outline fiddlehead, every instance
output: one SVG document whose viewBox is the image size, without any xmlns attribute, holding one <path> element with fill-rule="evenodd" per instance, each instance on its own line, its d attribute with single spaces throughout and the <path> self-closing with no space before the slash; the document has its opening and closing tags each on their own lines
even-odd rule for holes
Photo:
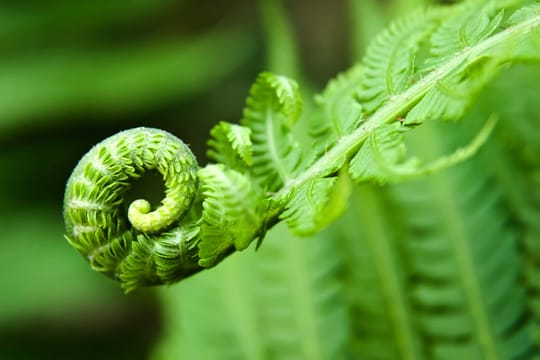
<svg viewBox="0 0 540 360">
<path fill-rule="evenodd" d="M 240 125 L 221 123 L 212 130 L 208 155 L 215 163 L 197 171 L 194 160 L 184 160 L 189 151 L 181 144 L 169 152 L 162 143 L 173 144 L 178 140 L 157 130 L 139 129 L 117 135 L 94 148 L 80 163 L 67 186 L 65 211 L 68 240 L 89 260 L 93 268 L 121 281 L 124 288 L 130 290 L 140 285 L 169 283 L 216 264 L 232 251 L 245 249 L 257 237 L 261 241 L 266 230 L 280 221 L 286 221 L 292 231 L 300 236 L 316 233 L 342 213 L 348 196 L 349 177 L 357 183 L 368 181 L 395 182 L 450 166 L 471 156 L 485 140 L 495 122 L 490 121 L 468 147 L 426 165 L 416 159 L 405 159 L 404 135 L 425 121 L 457 121 L 468 111 L 479 91 L 508 63 L 537 55 L 533 34 L 540 26 L 540 15 L 531 7 L 523 7 L 507 19 L 502 17 L 502 10 L 513 8 L 511 3 L 492 1 L 488 6 L 477 0 L 469 0 L 465 5 L 418 12 L 390 26 L 375 42 L 360 65 L 327 88 L 319 99 L 319 119 L 310 126 L 314 147 L 304 149 L 294 137 L 294 127 L 302 114 L 302 99 L 296 81 L 266 72 L 259 75 L 251 89 Z M 128 178 L 136 178 L 147 169 L 163 173 L 168 191 L 161 207 L 151 212 L 148 202 L 136 201 L 127 212 L 120 194 L 128 190 Z M 185 195 L 175 186 L 197 178 L 201 183 L 200 189 Z M 121 150 L 110 151 L 118 143 Z M 195 207 L 188 210 L 196 197 Z"/>
<path fill-rule="evenodd" d="M 197 163 L 189 148 L 179 139 L 164 131 L 147 128 L 137 128 L 119 133 L 94 146 L 79 162 L 67 183 L 64 202 L 64 215 L 67 232 L 66 238 L 90 263 L 92 268 L 120 281 L 127 291 L 141 285 L 169 283 L 199 270 L 197 254 L 198 228 L 188 214 L 198 192 Z M 134 181 L 148 171 L 158 171 L 163 177 L 165 188 L 165 196 L 160 205 L 152 212 L 149 201 L 137 199 L 126 208 L 124 197 Z"/>
</svg>

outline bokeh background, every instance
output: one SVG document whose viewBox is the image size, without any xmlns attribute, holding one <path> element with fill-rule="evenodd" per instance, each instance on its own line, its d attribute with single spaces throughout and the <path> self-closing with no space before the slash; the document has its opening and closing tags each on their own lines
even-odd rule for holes
<svg viewBox="0 0 540 360">
<path fill-rule="evenodd" d="M 115 283 L 93 272 L 63 238 L 62 201 L 65 182 L 80 157 L 94 144 L 120 130 L 138 126 L 158 127 L 173 133 L 185 140 L 204 165 L 207 135 L 211 126 L 221 120 L 239 121 L 247 93 L 258 72 L 268 69 L 296 77 L 304 88 L 319 91 L 327 81 L 359 59 L 368 41 L 390 19 L 417 6 L 436 3 L 428 0 L 294 0 L 280 1 L 144 0 L 49 0 L 1 0 L 0 8 L 0 359 L 148 359 L 156 355 L 155 346 L 171 327 L 169 321 L 173 302 L 182 301 L 182 296 L 170 296 L 174 288 L 141 290 L 126 296 Z M 288 24 L 272 15 L 282 5 Z M 171 349 L 159 352 L 164 359 L 178 358 Z M 142 189 L 146 196 L 159 196 L 153 188 Z M 241 256 L 255 256 L 252 250 Z"/>
</svg>

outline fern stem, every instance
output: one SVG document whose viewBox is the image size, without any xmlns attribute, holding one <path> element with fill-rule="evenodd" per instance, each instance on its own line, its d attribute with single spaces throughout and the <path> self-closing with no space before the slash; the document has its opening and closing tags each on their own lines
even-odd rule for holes
<svg viewBox="0 0 540 360">
<path fill-rule="evenodd" d="M 510 27 L 457 54 L 454 58 L 433 71 L 401 94 L 394 97 L 352 133 L 343 137 L 337 144 L 315 162 L 306 170 L 296 177 L 289 179 L 281 189 L 271 198 L 276 201 L 280 199 L 287 198 L 298 188 L 313 178 L 326 176 L 340 168 L 343 164 L 360 146 L 367 138 L 370 132 L 382 124 L 392 122 L 413 106 L 431 89 L 440 81 L 457 69 L 473 62 L 501 44 L 519 44 L 535 28 L 540 25 L 540 15 L 536 15 L 530 19 L 519 24 Z M 282 209 L 277 209 L 271 216 L 278 216 Z"/>
</svg>

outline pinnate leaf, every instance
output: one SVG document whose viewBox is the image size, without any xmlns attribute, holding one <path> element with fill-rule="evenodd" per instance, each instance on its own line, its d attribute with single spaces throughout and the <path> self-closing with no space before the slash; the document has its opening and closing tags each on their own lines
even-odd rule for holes
<svg viewBox="0 0 540 360">
<path fill-rule="evenodd" d="M 330 82 L 322 94 L 318 95 L 316 99 L 320 109 L 319 116 L 315 116 L 311 124 L 310 132 L 314 140 L 315 153 L 320 154 L 336 143 L 340 138 L 356 129 L 362 120 L 363 116 L 362 108 L 357 96 L 359 85 L 363 77 L 364 69 L 362 65 L 356 65 Z"/>
<path fill-rule="evenodd" d="M 378 36 L 368 49 L 363 62 L 365 67 L 365 77 L 359 92 L 359 97 L 366 111 L 372 113 L 393 97 L 401 93 L 411 85 L 415 69 L 415 56 L 420 46 L 421 42 L 429 36 L 435 25 L 436 16 L 434 12 L 421 10 L 394 22 Z"/>
<path fill-rule="evenodd" d="M 237 171 L 226 168 L 222 165 L 209 165 L 199 171 L 204 199 L 202 205 L 201 240 L 199 244 L 199 266 L 210 267 L 219 262 L 229 249 L 244 250 L 258 234 L 262 220 L 260 198 L 249 177 Z"/>
<path fill-rule="evenodd" d="M 299 145 L 293 137 L 291 129 L 302 113 L 302 101 L 296 82 L 285 77 L 269 73 L 261 73 L 251 88 L 241 124 L 251 129 L 251 140 L 253 144 L 253 161 L 252 174 L 262 188 L 272 191 L 277 189 L 298 171 L 301 159 L 301 151 Z"/>
<path fill-rule="evenodd" d="M 285 219 L 289 228 L 295 235 L 302 236 L 307 236 L 312 235 L 321 230 L 342 215 L 345 210 L 350 192 L 350 180 L 345 173 L 339 176 L 327 178 L 317 178 L 301 186 L 297 191 L 294 196 L 289 199 L 286 206 L 286 210 L 281 214 L 281 219 Z"/>
<path fill-rule="evenodd" d="M 209 148 L 208 153 L 208 157 L 218 163 L 224 164 L 231 168 L 239 170 L 248 166 L 252 165 L 252 145 L 250 137 L 251 132 L 249 128 L 226 122 L 221 122 L 212 129 L 210 133 L 212 137 L 208 142 Z"/>
</svg>

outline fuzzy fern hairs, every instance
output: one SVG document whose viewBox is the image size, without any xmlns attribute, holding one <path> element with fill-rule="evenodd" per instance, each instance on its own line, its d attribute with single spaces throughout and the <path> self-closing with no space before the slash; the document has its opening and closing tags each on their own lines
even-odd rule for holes
<svg viewBox="0 0 540 360">
<path fill-rule="evenodd" d="M 492 117 L 471 142 L 454 153 L 427 164 L 416 158 L 406 159 L 404 135 L 425 121 L 456 121 L 462 118 L 478 93 L 500 69 L 519 61 L 537 61 L 540 57 L 540 5 L 536 2 L 471 0 L 457 5 L 418 11 L 394 22 L 374 40 L 362 62 L 331 82 L 318 98 L 318 110 L 307 120 L 313 146 L 304 147 L 294 138 L 292 129 L 302 116 L 302 101 L 296 82 L 283 76 L 261 73 L 251 88 L 240 125 L 222 122 L 212 128 L 208 154 L 213 163 L 200 168 L 189 149 L 181 140 L 161 130 L 140 128 L 120 132 L 92 148 L 80 161 L 67 183 L 64 204 L 66 238 L 88 261 L 92 268 L 119 281 L 126 292 L 145 285 L 168 284 L 215 265 L 232 252 L 245 249 L 256 239 L 261 242 L 266 231 L 281 220 L 297 235 L 310 235 L 320 230 L 342 213 L 347 200 L 349 177 L 356 183 L 367 181 L 393 182 L 435 171 L 464 160 L 475 153 L 485 140 L 496 122 Z M 165 195 L 160 206 L 153 210 L 145 199 L 125 204 L 124 196 L 131 183 L 148 171 L 160 172 L 165 184 Z"/>
</svg>

